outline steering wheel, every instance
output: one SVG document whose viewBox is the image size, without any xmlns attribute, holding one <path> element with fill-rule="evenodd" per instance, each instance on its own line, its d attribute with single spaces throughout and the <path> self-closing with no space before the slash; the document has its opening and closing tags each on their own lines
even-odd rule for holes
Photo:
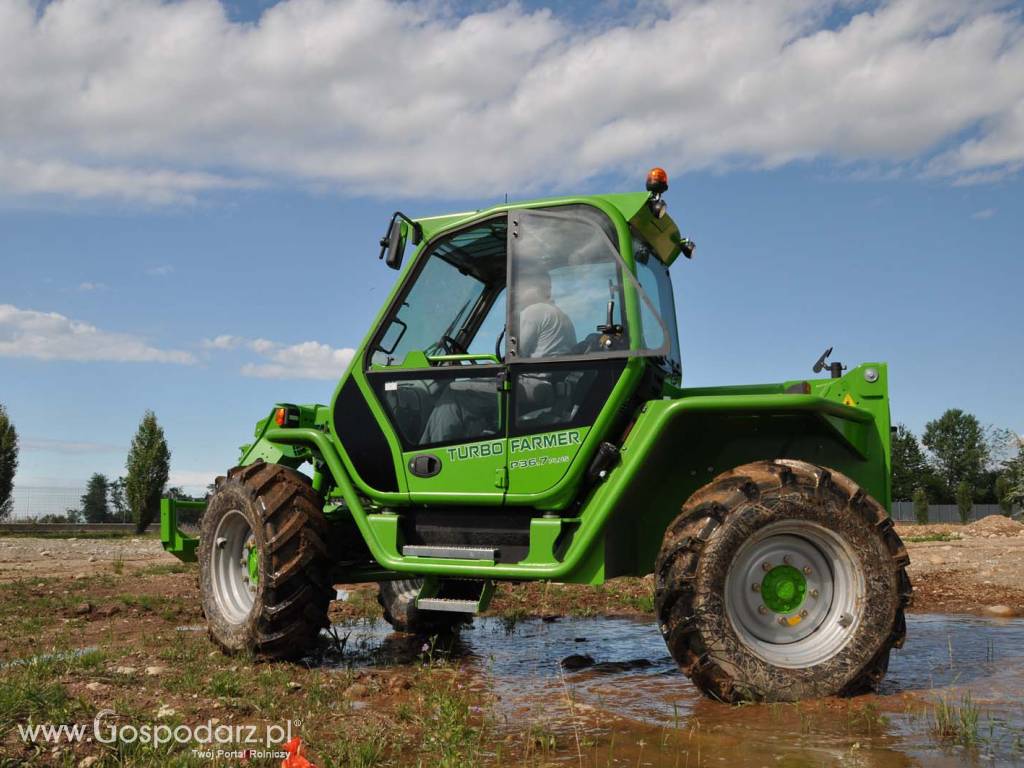
<svg viewBox="0 0 1024 768">
<path fill-rule="evenodd" d="M 468 350 L 464 347 L 455 339 L 447 335 L 443 335 L 440 341 L 445 350 L 449 354 L 467 354 Z"/>
</svg>

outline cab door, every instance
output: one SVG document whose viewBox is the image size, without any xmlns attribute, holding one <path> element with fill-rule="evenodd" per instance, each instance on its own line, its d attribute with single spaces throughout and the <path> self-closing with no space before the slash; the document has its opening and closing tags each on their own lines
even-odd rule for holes
<svg viewBox="0 0 1024 768">
<path fill-rule="evenodd" d="M 513 504 L 545 503 L 545 496 L 550 498 L 581 456 L 591 455 L 597 444 L 614 436 L 594 432 L 618 413 L 631 393 L 616 390 L 631 357 L 667 355 L 665 326 L 618 251 L 618 232 L 609 217 L 595 207 L 578 204 L 515 213 L 512 218 L 508 336 L 511 391 L 509 418 L 509 487 L 505 502 Z"/>
<path fill-rule="evenodd" d="M 467 226 L 430 244 L 398 295 L 373 343 L 366 377 L 401 448 L 401 471 L 405 477 L 411 502 L 502 505 L 507 482 L 507 368 L 495 351 L 505 331 L 506 215 Z"/>
<path fill-rule="evenodd" d="M 503 388 L 504 366 L 485 363 L 442 365 L 369 373 L 369 379 L 379 400 L 383 403 L 402 446 L 402 463 L 410 498 L 413 502 L 495 504 L 502 503 L 506 484 L 506 423 L 507 397 Z"/>
</svg>

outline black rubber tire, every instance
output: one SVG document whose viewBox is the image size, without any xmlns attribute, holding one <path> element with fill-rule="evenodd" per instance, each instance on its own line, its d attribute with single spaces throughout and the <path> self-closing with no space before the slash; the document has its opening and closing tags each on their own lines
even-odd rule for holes
<svg viewBox="0 0 1024 768">
<path fill-rule="evenodd" d="M 336 594 L 329 577 L 329 560 L 327 548 L 328 524 L 322 513 L 322 502 L 305 475 L 286 467 L 262 462 L 232 469 L 225 478 L 219 478 L 201 523 L 201 536 L 198 551 L 202 605 L 211 638 L 227 653 L 248 652 L 263 658 L 287 658 L 301 656 L 317 643 L 321 630 L 328 625 L 328 606 Z M 253 606 L 243 622 L 231 621 L 219 607 L 212 588 L 211 563 L 215 532 L 222 517 L 234 509 L 244 515 L 254 536 L 260 563 L 260 576 Z"/>
<path fill-rule="evenodd" d="M 655 566 L 655 608 L 663 638 L 682 671 L 707 695 L 720 701 L 793 701 L 822 696 L 855 694 L 875 688 L 887 669 L 891 649 L 901 647 L 906 634 L 904 612 L 913 592 L 905 569 L 910 560 L 884 508 L 850 479 L 837 472 L 796 460 L 773 460 L 744 465 L 719 476 L 691 496 L 667 531 Z M 742 543 L 761 527 L 783 520 L 806 520 L 830 529 L 845 541 L 859 560 L 865 579 L 865 608 L 848 641 L 828 659 L 813 666 L 793 669 L 775 666 L 754 653 L 737 635 L 725 610 L 725 580 L 732 561 Z"/>
<path fill-rule="evenodd" d="M 416 607 L 415 602 L 423 583 L 423 579 L 404 579 L 381 582 L 378 585 L 378 601 L 383 610 L 385 620 L 398 632 L 425 635 L 445 634 L 453 631 L 469 621 L 465 614 L 421 610 Z"/>
</svg>

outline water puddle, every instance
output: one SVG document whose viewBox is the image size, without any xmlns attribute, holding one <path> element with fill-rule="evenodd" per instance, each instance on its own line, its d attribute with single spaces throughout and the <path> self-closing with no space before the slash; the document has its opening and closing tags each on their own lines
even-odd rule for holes
<svg viewBox="0 0 1024 768">
<path fill-rule="evenodd" d="M 893 654 L 888 675 L 878 695 L 791 704 L 728 706 L 705 700 L 676 668 L 654 624 L 622 618 L 523 620 L 514 624 L 495 618 L 479 618 L 446 647 L 432 646 L 424 639 L 392 634 L 384 622 L 365 622 L 333 628 L 344 648 L 322 660 L 328 666 L 377 666 L 418 663 L 426 656 L 446 654 L 495 697 L 497 717 L 511 729 L 530 729 L 555 736 L 561 743 L 587 744 L 589 764 L 669 766 L 717 765 L 786 766 L 1024 765 L 1024 620 L 992 620 L 966 616 L 910 615 L 906 648 Z M 936 703 L 942 698 L 960 707 L 966 695 L 980 708 L 975 745 L 957 746 L 938 742 L 932 728 Z M 565 761 L 579 764 L 579 747 Z"/>
<path fill-rule="evenodd" d="M 69 661 L 81 658 L 97 652 L 97 648 L 90 646 L 83 648 L 37 655 L 28 658 L 16 659 L 6 662 L 0 663 L 0 669 L 4 669 L 21 666 L 28 666 L 53 662 Z"/>
</svg>

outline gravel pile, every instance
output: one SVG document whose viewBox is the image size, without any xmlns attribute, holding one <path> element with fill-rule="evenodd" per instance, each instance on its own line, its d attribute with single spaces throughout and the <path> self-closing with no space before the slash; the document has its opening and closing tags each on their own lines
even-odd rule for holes
<svg viewBox="0 0 1024 768">
<path fill-rule="evenodd" d="M 990 515 L 971 524 L 964 529 L 964 533 L 970 536 L 983 537 L 993 537 L 1015 536 L 1024 533 L 1024 524 L 1001 515 Z"/>
</svg>

